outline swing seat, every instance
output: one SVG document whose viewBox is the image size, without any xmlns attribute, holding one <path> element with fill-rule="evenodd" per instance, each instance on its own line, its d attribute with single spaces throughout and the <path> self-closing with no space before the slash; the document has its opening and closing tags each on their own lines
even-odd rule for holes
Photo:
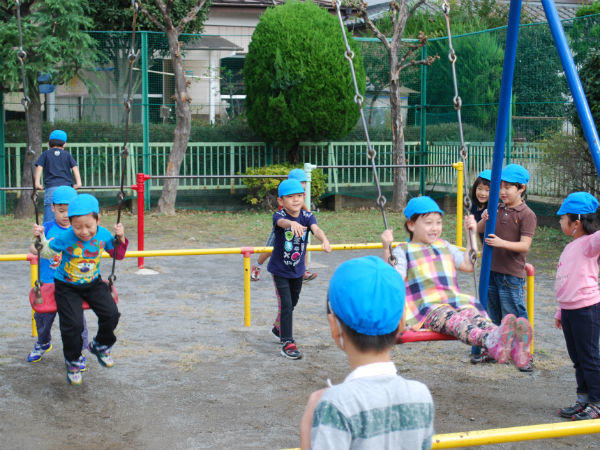
<svg viewBox="0 0 600 450">
<path fill-rule="evenodd" d="M 57 308 L 55 300 L 55 287 L 54 283 L 44 283 L 41 288 L 41 295 L 42 303 L 36 303 L 36 295 L 34 287 L 31 289 L 29 295 L 30 303 L 33 310 L 38 313 L 53 313 L 57 312 Z M 118 303 L 118 294 L 113 284 L 111 289 L 111 293 L 115 303 Z M 84 310 L 90 309 L 89 304 L 84 300 L 82 305 Z M 104 282 L 108 284 L 105 280 Z"/>
<path fill-rule="evenodd" d="M 396 337 L 396 344 L 402 344 L 411 342 L 432 341 L 455 340 L 457 339 L 452 336 L 440 333 L 426 329 L 421 329 L 416 331 L 412 330 L 407 330 L 401 333 L 398 333 Z"/>
</svg>

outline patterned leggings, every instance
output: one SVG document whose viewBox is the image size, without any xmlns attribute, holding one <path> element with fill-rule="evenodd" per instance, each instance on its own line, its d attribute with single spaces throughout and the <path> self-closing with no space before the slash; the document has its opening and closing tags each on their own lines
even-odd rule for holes
<svg viewBox="0 0 600 450">
<path fill-rule="evenodd" d="M 281 313 L 281 298 L 279 292 L 277 288 L 277 285 L 273 277 L 274 288 L 275 286 L 275 291 L 277 299 L 278 306 L 278 310 L 276 318 L 272 326 L 278 330 L 280 329 Z"/>
<path fill-rule="evenodd" d="M 440 333 L 453 336 L 465 343 L 471 345 L 484 346 L 485 339 L 490 332 L 497 328 L 490 320 L 487 316 L 481 315 L 475 308 L 464 308 L 456 310 L 449 306 L 442 306 L 433 310 L 428 314 L 424 323 L 424 327 Z"/>
</svg>

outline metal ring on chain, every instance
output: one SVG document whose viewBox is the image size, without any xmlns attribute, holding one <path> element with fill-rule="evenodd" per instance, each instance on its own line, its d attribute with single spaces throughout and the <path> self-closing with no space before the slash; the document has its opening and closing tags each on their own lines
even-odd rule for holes
<svg viewBox="0 0 600 450">
<path fill-rule="evenodd" d="M 362 107 L 363 99 L 364 99 L 362 95 L 358 94 L 357 93 L 354 97 L 354 102 L 358 105 Z"/>
<path fill-rule="evenodd" d="M 377 203 L 381 208 L 384 208 L 387 202 L 387 201 L 386 197 L 382 194 L 378 196 Z"/>
<path fill-rule="evenodd" d="M 442 11 L 443 9 L 444 14 L 449 15 L 450 11 L 450 6 L 445 0 L 442 6 Z"/>
<path fill-rule="evenodd" d="M 462 105 L 462 100 L 460 96 L 455 96 L 453 100 L 455 109 L 457 110 L 461 109 Z"/>
<path fill-rule="evenodd" d="M 345 53 L 345 57 L 351 61 L 353 60 L 354 56 L 354 52 L 351 50 L 347 50 Z"/>
<path fill-rule="evenodd" d="M 457 58 L 456 54 L 455 53 L 454 49 L 451 49 L 448 55 L 448 57 L 449 61 L 453 64 L 456 62 Z"/>
<path fill-rule="evenodd" d="M 23 49 L 19 49 L 18 51 L 17 49 L 17 57 L 22 63 L 27 57 L 27 53 Z"/>
<path fill-rule="evenodd" d="M 367 154 L 368 158 L 372 160 L 376 157 L 377 153 L 375 149 L 371 147 L 367 149 Z"/>
</svg>

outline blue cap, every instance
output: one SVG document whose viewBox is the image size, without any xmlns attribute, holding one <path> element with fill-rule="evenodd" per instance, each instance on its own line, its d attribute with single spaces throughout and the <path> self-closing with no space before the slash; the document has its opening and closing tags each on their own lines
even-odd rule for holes
<svg viewBox="0 0 600 450">
<path fill-rule="evenodd" d="M 301 169 L 297 168 L 295 168 L 290 171 L 288 175 L 288 179 L 294 179 L 299 181 L 300 182 L 305 182 L 308 180 L 305 171 Z"/>
<path fill-rule="evenodd" d="M 283 181 L 279 184 L 278 191 L 278 196 L 281 197 L 288 195 L 296 194 L 306 192 L 298 180 L 294 179 L 288 179 Z"/>
<path fill-rule="evenodd" d="M 566 199 L 562 203 L 556 215 L 563 215 L 568 213 L 575 214 L 585 214 L 594 213 L 598 210 L 599 203 L 594 196 L 586 192 L 576 192 L 568 195 Z"/>
<path fill-rule="evenodd" d="M 367 256 L 346 261 L 337 268 L 330 281 L 328 291 L 328 299 L 333 313 L 349 327 L 359 333 L 372 336 L 388 334 L 396 330 L 403 314 L 405 299 L 405 285 L 403 279 L 397 271 L 378 257 L 372 256 Z"/>
<path fill-rule="evenodd" d="M 61 130 L 55 130 L 50 133 L 49 140 L 55 140 L 62 141 L 66 143 L 67 141 L 67 134 L 65 131 Z"/>
<path fill-rule="evenodd" d="M 52 204 L 69 204 L 70 201 L 78 195 L 76 190 L 70 186 L 59 186 L 53 191 L 52 198 Z"/>
<path fill-rule="evenodd" d="M 527 184 L 529 180 L 529 172 L 523 167 L 517 164 L 509 164 L 502 170 L 501 179 L 503 181 L 511 183 Z"/>
<path fill-rule="evenodd" d="M 80 194 L 73 198 L 69 204 L 68 211 L 68 217 L 78 216 L 85 215 L 92 213 L 99 213 L 99 202 L 93 195 L 89 194 Z"/>
<path fill-rule="evenodd" d="M 416 214 L 425 214 L 435 212 L 439 213 L 444 216 L 444 213 L 433 199 L 428 196 L 413 197 L 407 204 L 404 210 L 404 215 L 409 219 Z"/>
<path fill-rule="evenodd" d="M 487 169 L 482 171 L 478 174 L 478 177 L 486 180 L 491 181 L 491 175 L 492 177 L 491 170 Z"/>
</svg>

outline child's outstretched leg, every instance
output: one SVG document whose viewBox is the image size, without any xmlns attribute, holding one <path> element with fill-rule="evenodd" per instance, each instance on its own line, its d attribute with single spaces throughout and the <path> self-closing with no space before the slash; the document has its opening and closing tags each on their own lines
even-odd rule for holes
<svg viewBox="0 0 600 450">
<path fill-rule="evenodd" d="M 86 299 L 93 311 L 98 317 L 98 330 L 96 336 L 88 346 L 88 350 L 96 356 L 100 364 L 106 367 L 112 367 L 114 362 L 110 354 L 111 348 L 117 340 L 114 331 L 118 323 L 120 315 L 109 288 L 99 277 L 89 285 L 86 294 Z"/>
<path fill-rule="evenodd" d="M 272 333 L 279 341 L 280 339 L 281 316 L 281 299 L 279 291 L 277 287 L 277 284 L 274 277 L 273 278 L 273 282 L 277 299 L 277 305 L 278 309 L 276 318 L 273 324 Z"/>
<path fill-rule="evenodd" d="M 516 317 L 512 314 L 507 314 L 502 320 L 500 326 L 496 327 L 487 333 L 483 343 L 489 355 L 499 363 L 505 363 L 509 359 L 515 332 Z"/>
<path fill-rule="evenodd" d="M 530 346 L 531 346 L 532 330 L 531 326 L 528 320 L 522 317 L 516 318 L 515 327 L 515 334 L 510 354 L 512 360 L 518 368 L 522 368 L 528 365 L 531 359 Z"/>
<path fill-rule="evenodd" d="M 41 360 L 44 354 L 52 349 L 51 336 L 51 329 L 56 313 L 39 313 L 35 312 L 34 317 L 38 335 L 38 339 L 34 345 L 34 349 L 28 354 L 27 359 L 28 362 L 37 362 Z"/>
</svg>

